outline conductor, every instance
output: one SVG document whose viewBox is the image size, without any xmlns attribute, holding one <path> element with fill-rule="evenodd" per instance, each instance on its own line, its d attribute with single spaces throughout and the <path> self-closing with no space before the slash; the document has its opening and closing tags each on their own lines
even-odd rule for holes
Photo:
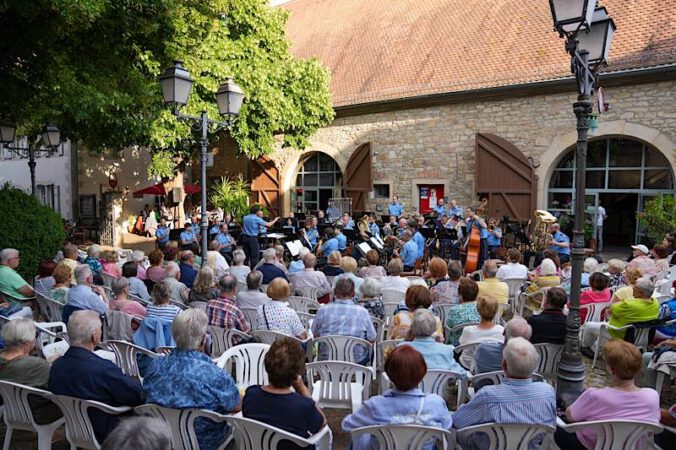
<svg viewBox="0 0 676 450">
<path fill-rule="evenodd" d="M 250 266 L 251 267 L 255 267 L 259 260 L 259 255 L 260 249 L 258 237 L 261 228 L 265 229 L 272 226 L 278 221 L 279 217 L 267 223 L 263 218 L 263 214 L 258 204 L 250 207 L 250 213 L 243 218 L 242 246 Z"/>
</svg>

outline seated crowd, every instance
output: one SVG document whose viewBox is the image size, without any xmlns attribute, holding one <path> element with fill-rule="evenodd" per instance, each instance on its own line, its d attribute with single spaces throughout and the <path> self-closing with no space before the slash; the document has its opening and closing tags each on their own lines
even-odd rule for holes
<svg viewBox="0 0 676 450">
<path fill-rule="evenodd" d="M 0 379 L 114 406 L 135 406 L 150 403 L 173 409 L 200 408 L 223 414 L 237 413 L 306 438 L 328 426 L 325 414 L 312 399 L 305 367 L 312 339 L 339 335 L 362 339 L 353 349 L 352 361 L 365 367 L 374 364 L 374 346 L 381 339 L 396 340 L 382 367 L 390 384 L 342 420 L 342 430 L 348 432 L 366 426 L 392 423 L 459 429 L 489 422 L 556 425 L 557 406 L 554 390 L 549 384 L 532 380 L 540 362 L 535 344 L 564 344 L 569 303 L 569 258 L 551 251 L 531 273 L 521 262 L 519 250 L 510 249 L 504 266 L 491 259 L 483 263 L 481 281 L 464 276 L 459 261 L 432 257 L 424 280 L 407 278 L 402 259 L 394 257 L 384 266 L 375 250 L 359 261 L 330 248 L 324 267 L 317 269 L 318 256 L 306 250 L 287 266 L 283 248 L 265 248 L 260 262 L 252 268 L 245 265 L 246 255 L 240 248 L 228 252 L 229 265 L 222 253 L 223 245 L 214 239 L 209 246 L 209 258 L 201 268 L 193 248 L 180 249 L 171 242 L 145 256 L 135 251 L 129 261 L 120 261 L 118 253 L 92 244 L 81 262 L 76 246 L 65 245 L 60 262 L 43 262 L 31 286 L 17 271 L 20 253 L 13 249 L 0 250 L 0 290 L 4 295 L 0 315 L 12 319 L 2 327 L 3 346 L 0 355 Z M 628 325 L 675 317 L 654 298 L 655 282 L 649 277 L 664 269 L 665 250 L 654 247 L 652 254 L 643 246 L 634 246 L 634 258 L 627 266 L 612 259 L 604 273 L 596 261 L 585 261 L 581 297 L 581 345 L 585 351 L 601 351 L 611 380 L 606 388 L 588 389 L 562 412 L 568 422 L 620 419 L 660 422 L 659 394 L 652 389 L 636 387 L 634 379 L 644 365 L 638 348 L 625 340 Z M 263 360 L 269 383 L 240 390 L 237 380 L 211 360 L 215 342 L 209 327 L 237 330 L 247 336 L 233 340 L 237 345 L 255 342 L 253 330 L 279 333 Z M 163 356 L 138 360 L 141 381 L 123 374 L 102 339 L 102 331 L 114 311 L 136 318 L 132 342 Z M 418 386 L 429 370 L 450 370 L 466 381 L 476 374 L 503 371 L 506 378 L 497 385 L 477 384 L 472 398 L 451 413 L 444 397 L 422 391 Z M 47 359 L 35 357 L 36 328 L 32 320 L 41 314 L 32 299 L 37 295 L 61 305 L 69 342 L 66 352 Z M 131 418 L 92 410 L 89 414 L 97 441 L 123 443 L 120 431 L 138 426 Z M 201 449 L 218 449 L 231 431 L 226 424 L 198 418 L 193 426 Z M 559 430 L 554 437 L 561 448 L 593 448 L 597 437 L 590 429 L 570 434 Z M 50 423 L 62 415 L 58 407 L 48 401 L 31 400 L 30 406 L 38 423 Z M 509 280 L 523 279 L 524 318 L 515 313 L 516 299 L 510 296 Z M 295 297 L 309 289 L 314 293 L 309 312 L 293 309 Z M 486 448 L 483 436 L 462 436 L 462 448 Z M 352 449 L 375 449 L 373 437 L 366 435 L 352 441 Z M 385 291 L 397 293 L 398 304 L 392 313 L 384 299 Z M 316 360 L 328 360 L 329 344 L 318 345 Z M 663 338 L 673 338 L 674 327 L 667 327 Z M 288 442 L 278 448 L 302 448 Z M 603 314 L 591 314 L 596 303 Z"/>
</svg>

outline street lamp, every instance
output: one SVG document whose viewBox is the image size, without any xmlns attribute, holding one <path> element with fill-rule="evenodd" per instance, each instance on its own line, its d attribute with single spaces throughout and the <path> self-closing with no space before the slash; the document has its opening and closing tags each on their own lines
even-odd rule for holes
<svg viewBox="0 0 676 450">
<path fill-rule="evenodd" d="M 584 248 L 585 176 L 589 119 L 592 112 L 591 100 L 598 77 L 598 69 L 606 63 L 615 27 L 605 8 L 596 8 L 596 0 L 550 0 L 550 4 L 555 30 L 566 39 L 565 48 L 571 57 L 571 71 L 575 75 L 578 89 L 578 99 L 573 105 L 578 136 L 576 146 L 575 205 L 572 255 L 572 268 L 569 311 L 563 352 L 558 366 L 557 395 L 566 405 L 570 405 L 582 392 L 585 373 L 585 367 L 580 353 L 579 330 L 579 314 L 582 267 L 585 255 Z"/>
<path fill-rule="evenodd" d="M 226 116 L 226 122 L 216 121 L 208 118 L 207 111 L 203 110 L 200 116 L 193 116 L 184 114 L 180 111 L 181 107 L 186 105 L 194 82 L 189 73 L 183 66 L 182 61 L 176 60 L 173 66 L 167 69 L 158 79 L 160 83 L 165 104 L 173 106 L 173 114 L 181 120 L 189 121 L 197 125 L 201 135 L 199 142 L 201 150 L 200 155 L 201 181 L 201 229 L 202 241 L 201 245 L 202 259 L 202 268 L 206 265 L 207 259 L 208 241 L 207 195 L 206 173 L 207 161 L 208 129 L 211 124 L 220 127 L 229 128 L 233 118 L 239 114 L 244 98 L 244 94 L 241 88 L 229 77 L 215 94 L 220 114 Z"/>
<path fill-rule="evenodd" d="M 44 147 L 37 147 L 39 139 L 34 142 L 29 142 L 27 147 L 12 146 L 16 136 L 16 124 L 8 122 L 0 123 L 0 143 L 8 150 L 22 158 L 28 158 L 28 162 L 31 180 L 31 194 L 35 196 L 36 186 L 36 159 L 51 154 L 57 149 L 60 144 L 60 130 L 54 125 L 47 123 L 43 128 L 41 134 L 41 139 Z"/>
</svg>

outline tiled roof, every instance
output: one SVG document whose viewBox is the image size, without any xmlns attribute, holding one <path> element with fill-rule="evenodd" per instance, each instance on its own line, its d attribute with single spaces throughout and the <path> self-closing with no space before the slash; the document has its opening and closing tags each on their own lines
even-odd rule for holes
<svg viewBox="0 0 676 450">
<path fill-rule="evenodd" d="M 281 6 L 290 12 L 287 29 L 294 55 L 305 58 L 317 56 L 332 73 L 333 106 L 346 106 L 385 100 L 519 84 L 560 78 L 570 76 L 570 60 L 564 49 L 564 42 L 553 29 L 548 0 L 296 0 Z M 606 72 L 676 63 L 676 0 L 604 0 L 599 3 L 606 6 L 617 27 Z"/>
</svg>

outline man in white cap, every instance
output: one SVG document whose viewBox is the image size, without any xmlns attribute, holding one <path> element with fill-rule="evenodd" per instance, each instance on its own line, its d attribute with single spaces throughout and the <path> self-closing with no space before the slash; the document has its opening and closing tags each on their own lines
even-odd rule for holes
<svg viewBox="0 0 676 450">
<path fill-rule="evenodd" d="M 657 269 L 654 260 L 649 257 L 649 249 L 644 245 L 640 244 L 632 246 L 632 252 L 633 258 L 626 267 L 626 269 L 635 268 L 640 270 L 643 276 L 650 277 L 657 273 Z"/>
</svg>

